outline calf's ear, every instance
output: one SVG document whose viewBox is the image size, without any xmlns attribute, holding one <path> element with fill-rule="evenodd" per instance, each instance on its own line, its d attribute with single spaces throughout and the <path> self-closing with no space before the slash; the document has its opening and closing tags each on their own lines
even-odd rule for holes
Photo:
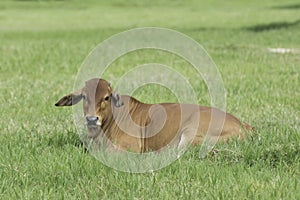
<svg viewBox="0 0 300 200">
<path fill-rule="evenodd" d="M 119 107 L 123 105 L 124 105 L 124 104 L 119 94 L 114 92 L 112 94 L 112 100 L 113 104 L 117 107 Z"/>
<path fill-rule="evenodd" d="M 56 106 L 71 106 L 78 103 L 82 98 L 81 90 L 80 90 L 65 96 L 60 99 L 55 105 Z"/>
</svg>

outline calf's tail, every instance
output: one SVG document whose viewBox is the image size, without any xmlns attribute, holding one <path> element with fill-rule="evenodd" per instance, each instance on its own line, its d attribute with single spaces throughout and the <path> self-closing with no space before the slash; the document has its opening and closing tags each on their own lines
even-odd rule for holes
<svg viewBox="0 0 300 200">
<path fill-rule="evenodd" d="M 249 131 L 255 131 L 255 128 L 250 125 L 247 123 L 243 123 L 244 128 Z"/>
</svg>

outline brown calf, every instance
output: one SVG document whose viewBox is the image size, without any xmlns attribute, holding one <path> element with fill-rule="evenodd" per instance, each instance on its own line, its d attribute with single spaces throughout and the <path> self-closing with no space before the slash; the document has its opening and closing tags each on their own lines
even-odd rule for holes
<svg viewBox="0 0 300 200">
<path fill-rule="evenodd" d="M 153 104 L 146 104 L 141 102 L 130 96 L 124 95 L 119 95 L 113 91 L 109 83 L 102 79 L 92 79 L 87 81 L 84 87 L 80 90 L 63 97 L 54 105 L 59 106 L 71 106 L 83 99 L 83 107 L 88 129 L 88 137 L 98 141 L 105 138 L 111 144 L 115 144 L 118 149 L 125 150 L 129 150 L 140 153 L 150 151 L 156 151 L 166 146 L 173 146 L 181 148 L 189 144 L 201 144 L 206 136 L 213 140 L 225 141 L 230 138 L 235 137 L 241 138 L 245 137 L 246 130 L 252 130 L 251 126 L 245 123 L 241 123 L 237 118 L 230 114 L 214 108 L 190 104 L 169 103 Z"/>
</svg>

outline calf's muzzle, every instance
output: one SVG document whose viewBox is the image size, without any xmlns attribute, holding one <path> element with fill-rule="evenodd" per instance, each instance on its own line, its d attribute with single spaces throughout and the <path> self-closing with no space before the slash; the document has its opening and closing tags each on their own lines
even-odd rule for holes
<svg viewBox="0 0 300 200">
<path fill-rule="evenodd" d="M 86 119 L 87 125 L 90 126 L 96 126 L 99 119 L 97 116 L 87 116 Z"/>
</svg>

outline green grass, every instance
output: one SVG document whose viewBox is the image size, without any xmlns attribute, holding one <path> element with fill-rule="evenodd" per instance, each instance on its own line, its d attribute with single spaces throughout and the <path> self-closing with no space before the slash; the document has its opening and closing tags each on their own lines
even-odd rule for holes
<svg viewBox="0 0 300 200">
<path fill-rule="evenodd" d="M 274 54 L 267 51 L 268 47 L 279 47 L 300 49 L 300 20 L 299 3 L 295 0 L 283 1 L 275 0 L 245 2 L 236 0 L 222 3 L 218 1 L 150 1 L 125 1 L 118 0 L 107 2 L 79 1 L 0 1 L 0 8 L 0 178 L 0 199 L 174 199 L 300 199 L 300 88 L 300 54 Z M 62 96 L 71 91 L 79 67 L 90 51 L 99 43 L 112 35 L 134 27 L 155 26 L 175 29 L 191 37 L 204 46 L 219 68 L 227 93 L 227 110 L 257 128 L 257 134 L 242 142 L 232 142 L 216 146 L 217 154 L 210 154 L 204 159 L 198 159 L 199 147 L 190 149 L 183 157 L 172 164 L 158 171 L 142 174 L 131 174 L 117 171 L 102 164 L 84 150 L 75 129 L 72 116 L 72 108 L 54 108 L 54 103 Z M 154 61 L 170 65 L 188 75 L 195 86 L 200 104 L 208 105 L 210 101 L 206 86 L 202 80 L 195 80 L 193 73 L 183 60 L 175 56 L 149 50 L 141 52 L 136 52 L 118 59 L 104 77 L 114 81 L 133 65 Z M 174 97 L 163 88 L 147 86 L 138 90 L 134 94 L 137 98 L 145 102 L 173 101 Z"/>
</svg>

